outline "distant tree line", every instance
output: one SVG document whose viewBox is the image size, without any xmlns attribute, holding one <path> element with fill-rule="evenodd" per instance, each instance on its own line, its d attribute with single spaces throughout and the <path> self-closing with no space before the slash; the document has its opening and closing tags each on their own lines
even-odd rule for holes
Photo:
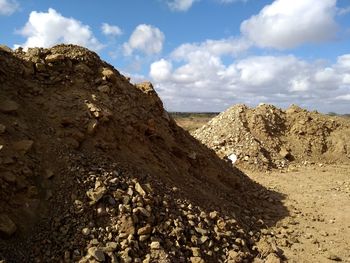
<svg viewBox="0 0 350 263">
<path fill-rule="evenodd" d="M 216 116 L 221 113 L 219 112 L 169 112 L 170 115 L 174 118 L 182 118 L 199 117 L 207 117 L 211 118 Z"/>
<path fill-rule="evenodd" d="M 330 112 L 328 113 L 327 114 L 327 115 L 332 116 L 338 116 L 343 117 L 350 118 L 350 113 L 344 114 L 339 114 L 334 112 Z"/>
</svg>

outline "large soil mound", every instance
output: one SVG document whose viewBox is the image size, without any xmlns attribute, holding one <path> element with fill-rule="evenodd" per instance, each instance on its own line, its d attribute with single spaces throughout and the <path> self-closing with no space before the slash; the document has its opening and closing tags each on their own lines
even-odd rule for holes
<svg viewBox="0 0 350 263">
<path fill-rule="evenodd" d="M 278 260 L 279 250 L 273 246 L 267 237 L 255 245 L 261 237 L 260 230 L 274 223 L 286 213 L 280 201 L 281 197 L 252 182 L 237 169 L 233 169 L 224 161 L 178 126 L 163 108 L 162 103 L 150 83 L 133 85 L 113 67 L 100 60 L 96 54 L 84 48 L 68 45 L 61 45 L 48 49 L 29 49 L 26 53 L 19 49 L 13 52 L 7 48 L 0 48 L 0 261 L 16 262 L 248 262 L 254 257 Z"/>
<path fill-rule="evenodd" d="M 344 118 L 327 116 L 316 112 L 310 112 L 293 105 L 285 111 L 277 108 L 271 105 L 263 104 L 255 108 L 250 108 L 244 105 L 236 105 L 214 118 L 201 128 L 194 132 L 194 136 L 217 152 L 220 157 L 225 157 L 234 154 L 238 157 L 237 166 L 252 169 L 260 169 L 283 168 L 293 161 L 295 164 L 316 163 L 350 163 L 350 121 Z"/>
</svg>

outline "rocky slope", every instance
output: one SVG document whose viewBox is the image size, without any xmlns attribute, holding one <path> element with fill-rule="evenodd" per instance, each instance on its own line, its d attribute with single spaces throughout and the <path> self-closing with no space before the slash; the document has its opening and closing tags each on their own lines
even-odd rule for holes
<svg viewBox="0 0 350 263">
<path fill-rule="evenodd" d="M 0 49 L 0 261 L 11 262 L 249 262 L 255 258 L 256 262 L 280 262 L 281 252 L 268 237 L 261 239 L 261 230 L 274 223 L 286 214 L 279 195 L 264 188 L 250 180 L 242 173 L 217 157 L 215 153 L 201 144 L 178 126 L 163 108 L 162 103 L 150 83 L 132 84 L 114 68 L 101 60 L 96 54 L 84 48 L 70 45 L 59 45 L 49 49 L 10 50 L 4 46 Z"/>
<path fill-rule="evenodd" d="M 288 166 L 291 162 L 295 164 L 310 163 L 350 163 L 350 145 L 348 139 L 350 136 L 350 121 L 344 118 L 327 116 L 316 112 L 310 112 L 293 105 L 285 111 L 277 108 L 271 105 L 263 104 L 255 108 L 250 108 L 244 105 L 236 105 L 211 120 L 210 122 L 194 132 L 194 136 L 217 152 L 219 156 L 226 157 L 235 154 L 238 158 L 237 166 L 249 169 L 255 169 L 264 170 L 274 168 L 283 168 Z"/>
</svg>

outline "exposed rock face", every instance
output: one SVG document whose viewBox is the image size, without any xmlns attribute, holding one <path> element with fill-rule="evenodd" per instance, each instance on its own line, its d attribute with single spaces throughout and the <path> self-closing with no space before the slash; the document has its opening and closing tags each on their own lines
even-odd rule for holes
<svg viewBox="0 0 350 263">
<path fill-rule="evenodd" d="M 0 49 L 0 99 L 0 122 L 2 126 L 0 136 L 0 215 L 0 231 L 12 238 L 0 240 L 0 260 L 5 259 L 11 262 L 226 262 L 231 257 L 238 262 L 248 261 L 260 253 L 254 249 L 254 242 L 260 238 L 260 229 L 278 220 L 282 215 L 264 210 L 271 204 L 260 196 L 269 196 L 270 192 L 251 181 L 237 169 L 232 169 L 229 165 L 175 124 L 163 108 L 161 100 L 149 82 L 134 86 L 113 67 L 100 60 L 96 54 L 84 48 L 68 45 L 60 45 L 49 49 L 30 49 L 26 52 Z M 274 204 L 280 208 L 274 211 L 283 211 L 280 201 L 277 197 Z"/>
<path fill-rule="evenodd" d="M 291 161 L 298 164 L 308 162 L 350 162 L 350 145 L 347 138 L 350 136 L 350 121 L 340 117 L 332 117 L 323 115 L 316 112 L 309 112 L 294 105 L 285 111 L 270 105 L 263 104 L 254 109 L 243 105 L 236 105 L 214 118 L 207 124 L 194 132 L 194 136 L 217 152 L 219 156 L 223 157 L 235 154 L 238 158 L 237 166 L 249 169 L 260 169 L 282 168 L 287 167 Z"/>
</svg>

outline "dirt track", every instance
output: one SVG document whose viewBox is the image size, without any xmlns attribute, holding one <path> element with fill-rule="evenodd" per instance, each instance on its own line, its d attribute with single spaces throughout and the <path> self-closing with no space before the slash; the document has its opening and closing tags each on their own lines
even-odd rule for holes
<svg viewBox="0 0 350 263">
<path fill-rule="evenodd" d="M 282 248 L 286 257 L 289 262 L 330 262 L 335 261 L 350 262 L 350 165 L 345 166 L 307 167 L 295 169 L 295 171 L 285 173 L 275 172 L 262 174 L 260 173 L 248 174 L 253 179 L 267 188 L 285 195 L 283 202 L 289 211 L 289 215 L 277 223 L 275 227 L 269 229 L 273 234 L 278 246 Z"/>
</svg>

